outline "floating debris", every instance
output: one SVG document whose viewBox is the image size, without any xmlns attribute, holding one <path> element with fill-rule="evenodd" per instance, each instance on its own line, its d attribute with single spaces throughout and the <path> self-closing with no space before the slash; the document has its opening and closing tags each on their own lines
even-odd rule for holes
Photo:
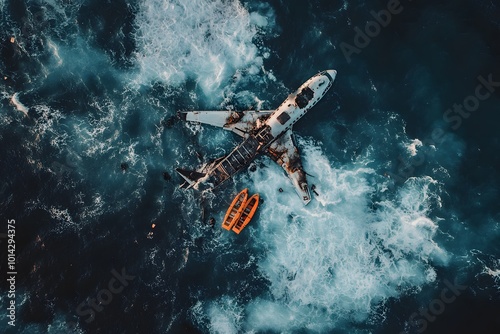
<svg viewBox="0 0 500 334">
<path fill-rule="evenodd" d="M 319 195 L 316 191 L 315 188 L 316 190 L 316 186 L 313 184 L 311 187 L 311 189 L 316 196 L 320 196 Z"/>
</svg>

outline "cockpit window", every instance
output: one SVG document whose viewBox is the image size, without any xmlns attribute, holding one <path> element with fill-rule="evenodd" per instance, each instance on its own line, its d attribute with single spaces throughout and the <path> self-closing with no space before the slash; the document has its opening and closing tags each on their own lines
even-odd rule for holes
<svg viewBox="0 0 500 334">
<path fill-rule="evenodd" d="M 314 92 L 308 87 L 306 87 L 298 94 L 297 95 L 295 101 L 299 108 L 304 108 L 313 97 L 314 96 Z"/>
<path fill-rule="evenodd" d="M 282 125 L 286 124 L 286 123 L 290 118 L 290 117 L 287 112 L 282 112 L 277 118 L 277 119 Z"/>
</svg>

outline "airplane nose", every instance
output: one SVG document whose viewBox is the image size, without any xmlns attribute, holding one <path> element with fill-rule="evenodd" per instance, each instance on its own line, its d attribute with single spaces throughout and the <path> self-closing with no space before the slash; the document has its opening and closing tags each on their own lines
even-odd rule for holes
<svg viewBox="0 0 500 334">
<path fill-rule="evenodd" d="M 327 73 L 331 76 L 332 80 L 332 82 L 335 80 L 337 72 L 336 70 L 327 70 Z"/>
</svg>

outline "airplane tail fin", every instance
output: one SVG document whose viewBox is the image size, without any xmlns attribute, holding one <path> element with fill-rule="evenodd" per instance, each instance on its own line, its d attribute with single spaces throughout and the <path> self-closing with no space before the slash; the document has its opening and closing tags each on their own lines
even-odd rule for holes
<svg viewBox="0 0 500 334">
<path fill-rule="evenodd" d="M 177 174 L 178 172 L 185 181 L 181 186 L 182 188 L 186 188 L 188 189 L 195 185 L 198 180 L 206 176 L 206 174 L 195 171 L 188 170 L 179 168 L 176 168 Z"/>
</svg>

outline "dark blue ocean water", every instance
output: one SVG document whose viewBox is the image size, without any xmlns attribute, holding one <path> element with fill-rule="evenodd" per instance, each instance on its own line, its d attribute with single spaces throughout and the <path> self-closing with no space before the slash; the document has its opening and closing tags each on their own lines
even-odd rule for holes
<svg viewBox="0 0 500 334">
<path fill-rule="evenodd" d="M 15 220 L 15 299 L 9 297 L 10 282 L 0 282 L 0 330 L 9 333 L 496 333 L 500 331 L 500 212 L 498 204 L 500 180 L 500 61 L 500 5 L 490 0 L 428 1 L 262 1 L 206 0 L 184 1 L 150 0 L 0 0 L 0 172 L 1 254 L 6 254 L 8 220 Z M 281 169 L 265 156 L 255 161 L 255 170 L 242 172 L 231 182 L 204 197 L 196 191 L 178 189 L 177 167 L 193 168 L 207 160 L 228 153 L 240 138 L 219 129 L 182 123 L 175 117 L 178 110 L 215 109 L 272 109 L 311 76 L 324 69 L 338 70 L 335 86 L 293 129 L 307 172 L 319 195 L 305 208 Z M 264 199 L 254 220 L 239 236 L 218 227 L 233 196 L 246 186 Z M 8 302 L 16 301 L 15 327 L 8 324 Z M 8 256 L 1 255 L 1 277 L 7 277 Z M 206 223 L 211 216 L 218 221 L 214 229 Z"/>
</svg>

